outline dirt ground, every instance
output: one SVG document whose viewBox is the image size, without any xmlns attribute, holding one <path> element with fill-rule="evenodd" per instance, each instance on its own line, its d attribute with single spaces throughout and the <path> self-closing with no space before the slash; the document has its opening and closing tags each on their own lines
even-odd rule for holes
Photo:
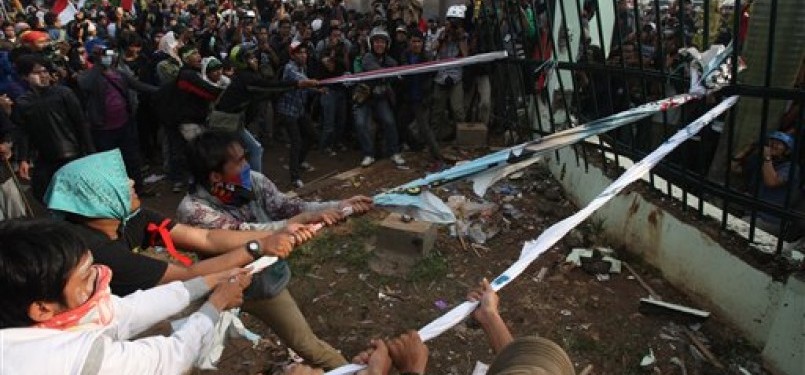
<svg viewBox="0 0 805 375">
<path fill-rule="evenodd" d="M 533 239 L 547 227 L 576 211 L 547 170 L 539 166 L 530 168 L 521 179 L 501 182 L 509 191 L 487 193 L 487 201 L 515 206 L 523 215 L 516 219 L 498 212 L 485 218 L 498 227 L 499 233 L 483 245 L 465 248 L 442 226 L 432 254 L 415 265 L 406 277 L 381 276 L 371 271 L 367 264 L 377 243 L 374 237 L 379 221 L 388 213 L 379 210 L 324 231 L 318 238 L 296 250 L 290 259 L 294 275 L 289 288 L 316 333 L 350 358 L 365 347 L 371 337 L 388 337 L 409 329 L 418 329 L 462 301 L 469 288 L 483 276 L 492 279 L 516 260 L 524 241 Z M 592 366 L 587 374 L 763 374 L 758 352 L 715 315 L 701 325 L 685 325 L 668 317 L 638 313 L 639 299 L 649 294 L 628 271 L 611 275 L 608 281 L 599 281 L 595 276 L 562 262 L 573 247 L 607 246 L 607 240 L 601 237 L 600 223 L 589 222 L 558 243 L 500 293 L 502 316 L 515 335 L 539 335 L 554 340 L 568 350 L 579 374 Z M 470 374 L 477 361 L 489 363 L 493 357 L 482 331 L 471 322 L 463 323 L 427 344 L 430 349 L 429 374 Z M 288 361 L 287 351 L 262 323 L 244 313 L 245 324 L 264 338 L 255 349 L 245 340 L 231 339 L 217 371 L 201 372 L 205 374 L 269 374 Z M 372 194 L 421 176 L 429 164 L 420 155 L 406 154 L 411 169 L 400 170 L 384 159 L 348 181 L 303 189 L 305 199 L 337 199 L 359 194 Z M 622 249 L 615 249 L 617 258 L 628 261 L 642 279 L 666 301 L 697 307 L 688 297 L 668 284 L 657 271 L 646 266 Z M 361 157 L 352 151 L 332 158 L 313 152 L 309 160 L 318 169 L 304 178 L 309 181 L 355 168 Z M 289 188 L 288 173 L 282 166 L 287 158 L 287 149 L 281 146 L 265 152 L 266 173 L 283 189 Z M 159 197 L 146 199 L 144 205 L 171 215 L 181 196 L 170 193 L 166 183 L 158 183 Z M 470 197 L 468 185 L 460 184 L 437 191 L 442 198 L 459 193 Z M 722 367 L 716 366 L 692 340 L 709 350 Z M 641 360 L 652 351 L 656 361 L 641 367 Z M 548 272 L 541 281 L 537 276 L 543 267 Z"/>
</svg>

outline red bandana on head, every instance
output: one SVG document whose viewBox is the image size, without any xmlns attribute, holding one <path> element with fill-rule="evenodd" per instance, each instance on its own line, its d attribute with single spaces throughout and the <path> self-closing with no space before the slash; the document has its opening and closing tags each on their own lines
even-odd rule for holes
<svg viewBox="0 0 805 375">
<path fill-rule="evenodd" d="M 112 277 L 112 272 L 110 268 L 104 265 L 96 265 L 92 267 L 97 269 L 98 274 L 96 279 L 95 292 L 85 303 L 73 309 L 63 312 L 44 322 L 34 325 L 34 327 L 64 330 L 80 330 L 97 328 L 105 326 L 109 324 L 113 321 L 115 313 L 111 297 L 111 290 L 109 285 Z"/>
</svg>

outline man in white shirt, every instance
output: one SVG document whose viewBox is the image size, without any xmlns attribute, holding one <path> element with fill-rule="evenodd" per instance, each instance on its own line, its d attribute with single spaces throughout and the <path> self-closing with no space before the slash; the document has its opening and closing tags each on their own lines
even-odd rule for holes
<svg viewBox="0 0 805 375">
<path fill-rule="evenodd" d="M 252 281 L 246 269 L 237 269 L 195 278 L 184 282 L 177 281 L 135 293 L 123 298 L 112 295 L 109 285 L 113 273 L 107 266 L 93 264 L 93 255 L 68 224 L 51 220 L 11 220 L 0 223 L 0 352 L 0 373 L 11 375 L 41 373 L 80 374 L 183 374 L 189 370 L 212 339 L 219 312 L 241 305 L 243 298 L 243 290 Z M 156 323 L 182 311 L 193 301 L 209 293 L 208 301 L 169 337 L 157 336 L 130 340 Z"/>
</svg>

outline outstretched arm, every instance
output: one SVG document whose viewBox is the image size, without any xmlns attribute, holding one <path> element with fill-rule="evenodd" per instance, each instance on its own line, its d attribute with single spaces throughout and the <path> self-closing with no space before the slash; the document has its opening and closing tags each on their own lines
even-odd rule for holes
<svg viewBox="0 0 805 375">
<path fill-rule="evenodd" d="M 514 340 L 508 328 L 499 313 L 498 307 L 499 301 L 497 294 L 492 288 L 488 280 L 484 278 L 475 289 L 469 293 L 468 298 L 471 301 L 478 301 L 479 305 L 473 314 L 474 318 L 480 323 L 488 339 L 493 350 L 496 354 Z"/>
</svg>

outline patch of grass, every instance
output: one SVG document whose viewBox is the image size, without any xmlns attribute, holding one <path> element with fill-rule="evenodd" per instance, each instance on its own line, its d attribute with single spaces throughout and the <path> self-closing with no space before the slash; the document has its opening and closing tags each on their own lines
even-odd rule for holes
<svg viewBox="0 0 805 375">
<path fill-rule="evenodd" d="M 443 279 L 446 276 L 448 268 L 448 263 L 444 256 L 438 251 L 434 251 L 428 256 L 422 259 L 414 265 L 408 277 L 408 280 L 413 282 L 422 281 L 430 281 Z"/>
<path fill-rule="evenodd" d="M 572 333 L 564 338 L 565 347 L 572 351 L 583 353 L 596 353 L 602 349 L 597 341 L 585 335 L 581 334 L 576 334 Z"/>
<path fill-rule="evenodd" d="M 368 252 L 365 244 L 375 232 L 377 224 L 369 219 L 361 217 L 353 219 L 349 222 L 349 230 L 340 234 L 336 234 L 331 231 L 326 230 L 315 238 L 297 248 L 293 251 L 290 264 L 293 272 L 301 274 L 310 272 L 317 265 L 333 262 L 356 268 L 365 268 L 367 264 Z"/>
<path fill-rule="evenodd" d="M 358 238 L 348 238 L 341 247 L 340 251 L 340 255 L 338 255 L 338 259 L 342 262 L 350 266 L 361 268 L 366 267 L 369 254 L 367 250 L 366 243 L 368 239 Z"/>
<path fill-rule="evenodd" d="M 378 227 L 378 223 L 366 217 L 359 217 L 350 219 L 351 232 L 351 236 L 354 236 L 364 238 L 368 238 L 375 234 Z"/>
<path fill-rule="evenodd" d="M 601 218 L 603 219 L 589 219 L 587 225 L 589 232 L 590 233 L 597 236 L 603 234 L 605 229 L 605 223 L 606 219 Z"/>
</svg>

